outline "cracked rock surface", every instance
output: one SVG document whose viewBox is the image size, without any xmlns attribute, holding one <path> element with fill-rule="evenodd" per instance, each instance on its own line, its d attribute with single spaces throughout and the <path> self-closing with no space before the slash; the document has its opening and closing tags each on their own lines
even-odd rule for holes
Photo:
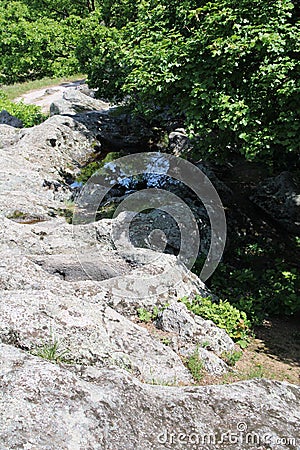
<svg viewBox="0 0 300 450">
<path fill-rule="evenodd" d="M 114 245 L 112 233 L 113 219 L 72 226 L 55 212 L 64 208 L 70 194 L 65 175 L 77 173 L 81 160 L 86 160 L 97 145 L 101 148 L 101 127 L 97 121 L 102 115 L 98 112 L 92 126 L 88 127 L 89 119 L 94 113 L 85 113 L 78 105 L 85 94 L 72 93 L 64 98 L 73 112 L 81 111 L 80 115 L 55 115 L 39 126 L 24 130 L 0 124 L 0 415 L 1 419 L 0 449 L 54 450 L 193 449 L 286 449 L 278 438 L 296 438 L 296 443 L 287 448 L 299 449 L 300 386 L 260 379 L 219 386 L 195 386 L 185 361 L 197 348 L 207 371 L 213 374 L 222 374 L 229 369 L 221 358 L 223 352 L 234 350 L 234 344 L 228 335 L 211 322 L 195 316 L 178 300 L 184 296 L 207 296 L 211 293 L 198 278 L 179 264 L 174 256 L 140 248 L 121 250 Z M 170 336 L 170 345 L 165 345 L 158 335 L 137 321 L 137 308 L 151 309 L 163 307 L 156 321 L 157 330 Z M 260 438 L 246 448 L 242 437 L 233 443 L 228 438 L 228 433 L 239 433 L 243 430 Z M 105 137 L 110 127 L 110 116 L 105 112 Z M 210 435 L 210 442 L 200 440 Z M 141 285 L 147 295 L 141 296 Z M 87 99 L 88 106 L 94 101 Z"/>
</svg>

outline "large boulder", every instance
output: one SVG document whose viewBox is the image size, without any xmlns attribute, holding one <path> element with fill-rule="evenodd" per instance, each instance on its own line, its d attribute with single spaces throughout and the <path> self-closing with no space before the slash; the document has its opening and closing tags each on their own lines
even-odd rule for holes
<svg viewBox="0 0 300 450">
<path fill-rule="evenodd" d="M 9 125 L 1 124 L 0 125 L 0 149 L 4 150 L 10 146 L 18 141 L 21 130 L 18 129 Z"/>
<path fill-rule="evenodd" d="M 170 334 L 170 346 L 178 353 L 182 356 L 188 358 L 196 353 L 203 364 L 206 371 L 211 374 L 218 375 L 222 374 L 228 371 L 228 367 L 223 360 L 224 355 L 235 351 L 235 344 L 225 331 L 217 327 L 212 321 L 206 320 L 189 312 L 184 304 L 180 302 L 176 302 L 169 305 L 160 312 L 156 320 L 156 326 L 161 330 Z"/>
<path fill-rule="evenodd" d="M 234 343 L 224 330 L 216 326 L 212 321 L 204 319 L 191 313 L 183 303 L 179 302 L 171 304 L 160 313 L 156 321 L 157 328 L 170 333 L 175 333 L 179 339 L 182 347 L 196 344 L 200 346 L 204 346 L 215 353 L 220 356 L 225 352 L 229 352 L 235 349 Z"/>
<path fill-rule="evenodd" d="M 82 124 L 70 117 L 54 116 L 37 126 L 29 129 L 24 129 L 17 132 L 12 132 L 13 128 L 2 125 L 0 131 L 0 212 L 12 218 L 18 215 L 29 216 L 37 216 L 44 219 L 49 217 L 49 210 L 65 209 L 64 203 L 70 196 L 70 191 L 67 184 L 85 161 L 94 153 L 96 148 L 100 148 L 100 144 L 95 135 Z"/>
<path fill-rule="evenodd" d="M 90 91 L 79 89 L 73 88 L 65 91 L 61 100 L 57 100 L 50 105 L 50 115 L 72 115 L 85 112 L 92 111 L 108 110 L 109 104 L 102 101 L 94 98 L 86 94 Z"/>
<path fill-rule="evenodd" d="M 178 128 L 171 132 L 168 137 L 169 140 L 168 149 L 172 154 L 179 157 L 185 154 L 191 147 L 191 143 L 189 138 L 187 135 L 185 130 L 181 128 Z"/>
<path fill-rule="evenodd" d="M 250 198 L 256 204 L 287 230 L 291 233 L 300 236 L 300 181 L 290 173 L 285 171 L 277 176 L 266 179 L 257 186 Z"/>
<path fill-rule="evenodd" d="M 81 283 L 80 292 L 91 291 L 96 298 L 102 299 L 105 295 L 107 304 L 119 312 L 128 316 L 135 315 L 137 308 L 142 307 L 151 309 L 156 305 L 163 305 L 168 302 L 170 298 L 177 299 L 187 295 L 193 296 L 198 294 L 207 297 L 210 293 L 197 276 L 188 271 L 178 264 L 174 256 L 156 253 L 145 249 L 133 249 L 131 253 L 127 251 L 119 251 L 114 248 L 111 232 L 111 224 L 114 220 L 107 220 L 94 224 L 76 226 L 76 230 L 61 219 L 50 220 L 29 225 L 15 223 L 10 220 L 0 217 L 0 248 L 2 255 L 9 254 L 10 258 L 6 258 L 5 273 L 11 273 L 2 289 L 12 286 L 18 288 L 37 282 L 35 269 L 32 274 L 26 261 L 20 265 L 20 254 L 26 255 L 31 260 L 35 267 L 40 267 L 45 275 L 42 278 L 44 288 L 49 289 L 49 285 L 57 286 L 58 282 L 64 281 L 70 292 L 74 283 Z M 16 274 L 20 284 L 13 284 Z M 53 284 L 50 274 L 54 275 L 56 282 Z M 88 283 L 88 287 L 84 289 L 84 283 Z"/>
<path fill-rule="evenodd" d="M 82 364 L 100 367 L 119 366 L 126 369 L 143 381 L 160 383 L 191 384 L 192 379 L 191 375 L 177 354 L 170 348 L 152 337 L 147 331 L 116 312 L 105 304 L 87 302 L 82 298 L 64 294 L 59 297 L 46 290 L 27 290 L 1 291 L 0 316 L 0 340 L 38 354 L 53 347 L 57 343 L 57 357 L 72 364 Z"/>
<path fill-rule="evenodd" d="M 150 151 L 156 151 L 159 147 L 160 135 L 159 130 L 152 129 L 147 122 L 141 118 L 136 117 L 131 114 L 120 111 L 118 107 L 112 107 L 108 109 L 100 111 L 93 111 L 85 113 L 79 113 L 73 116 L 75 120 L 81 123 L 94 133 L 98 138 L 104 148 L 108 149 L 112 152 L 123 150 L 134 152 L 141 151 L 141 152 Z"/>
<path fill-rule="evenodd" d="M 84 164 L 100 145 L 94 133 L 88 129 L 85 125 L 71 117 L 61 116 L 53 116 L 41 124 L 32 128 L 23 130 L 21 138 L 18 144 L 18 148 L 21 155 L 35 164 L 36 170 L 46 169 L 48 173 L 56 174 L 61 170 L 73 170 L 82 164 Z"/>
<path fill-rule="evenodd" d="M 121 370 L 82 366 L 72 367 L 66 364 L 55 364 L 31 355 L 11 345 L 0 345 L 0 411 L 2 422 L 0 433 L 0 446 L 4 449 L 21 448 L 25 449 L 54 450 L 60 449 L 77 450 L 83 449 L 132 450 L 194 449 L 204 448 L 208 450 L 222 449 L 235 450 L 267 450 L 299 449 L 300 387 L 285 383 L 263 380 L 253 380 L 230 385 L 197 387 L 175 387 L 155 386 L 139 383 L 132 375 Z"/>
<path fill-rule="evenodd" d="M 19 128 L 23 128 L 23 126 L 24 126 L 22 121 L 16 117 L 12 115 L 7 111 L 6 110 L 2 110 L 0 113 L 0 124 L 3 124 L 8 125 L 12 127 Z"/>
</svg>

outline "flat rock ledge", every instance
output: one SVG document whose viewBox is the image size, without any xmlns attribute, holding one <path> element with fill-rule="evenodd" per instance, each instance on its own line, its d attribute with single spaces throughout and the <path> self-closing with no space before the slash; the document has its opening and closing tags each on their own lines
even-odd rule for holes
<svg viewBox="0 0 300 450">
<path fill-rule="evenodd" d="M 142 384 L 126 372 L 82 366 L 70 368 L 63 365 L 57 365 L 33 356 L 9 345 L 0 345 L 0 411 L 2 422 L 0 433 L 0 449 L 95 450 L 123 450 L 197 449 L 264 450 L 299 449 L 299 409 L 300 387 L 262 379 L 236 383 L 231 385 L 180 388 Z"/>
</svg>

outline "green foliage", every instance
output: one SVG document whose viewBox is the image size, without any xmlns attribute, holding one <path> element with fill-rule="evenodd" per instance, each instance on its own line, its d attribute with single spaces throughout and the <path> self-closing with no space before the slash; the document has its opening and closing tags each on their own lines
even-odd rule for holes
<svg viewBox="0 0 300 450">
<path fill-rule="evenodd" d="M 163 336 L 159 338 L 161 339 L 160 340 L 164 345 L 169 346 L 172 342 L 172 340 L 170 338 Z"/>
<path fill-rule="evenodd" d="M 80 170 L 80 174 L 77 176 L 76 181 L 79 182 L 86 183 L 93 174 L 101 167 L 99 162 L 95 162 L 97 161 L 89 163 Z"/>
<path fill-rule="evenodd" d="M 65 19 L 73 15 L 76 15 L 82 17 L 86 17 L 89 13 L 95 9 L 97 1 L 93 0 L 60 0 L 59 2 L 56 0 L 23 0 L 22 4 L 23 3 L 29 7 L 31 11 L 31 15 L 33 18 L 37 16 L 40 17 L 50 17 L 57 20 Z"/>
<path fill-rule="evenodd" d="M 223 298 L 227 299 L 240 310 L 245 311 L 252 323 L 260 323 L 266 315 L 273 314 L 283 314 L 290 315 L 300 310 L 300 298 L 299 294 L 300 283 L 299 274 L 295 268 L 287 269 L 286 264 L 281 262 L 279 259 L 275 259 L 273 268 L 269 268 L 263 271 L 252 268 L 236 268 L 223 264 L 216 271 L 211 282 L 211 288 Z"/>
<path fill-rule="evenodd" d="M 246 316 L 245 312 L 239 310 L 233 306 L 227 301 L 220 300 L 218 303 L 213 302 L 210 297 L 204 298 L 198 295 L 193 300 L 186 297 L 180 300 L 187 306 L 187 308 L 195 314 L 207 319 L 211 320 L 219 327 L 226 330 L 227 333 L 236 341 L 244 346 L 248 339 L 250 323 Z"/>
<path fill-rule="evenodd" d="M 225 352 L 222 355 L 222 359 L 230 366 L 235 366 L 235 365 L 241 358 L 243 354 L 243 352 L 241 351 L 237 351 L 233 350 L 235 351 Z"/>
<path fill-rule="evenodd" d="M 154 321 L 157 317 L 160 311 L 158 307 L 154 306 L 153 310 L 151 311 L 149 311 L 144 308 L 138 308 L 137 311 L 139 320 L 142 322 L 148 323 Z"/>
<path fill-rule="evenodd" d="M 188 358 L 187 362 L 187 366 L 191 373 L 194 379 L 194 380 L 198 382 L 202 380 L 205 374 L 205 371 L 204 364 L 201 358 L 200 359 L 198 348 L 196 348 L 192 355 Z"/>
<path fill-rule="evenodd" d="M 40 123 L 44 121 L 46 117 L 41 111 L 40 107 L 33 105 L 27 105 L 22 102 L 15 103 L 10 101 L 4 93 L 0 90 L 0 111 L 5 110 L 22 121 L 25 127 L 31 127 Z"/>
<path fill-rule="evenodd" d="M 251 160 L 263 160 L 271 164 L 297 160 L 299 149 L 299 79 L 300 65 L 299 52 L 300 32 L 298 11 L 291 0 L 277 0 L 273 2 L 241 0 L 220 0 L 212 2 L 190 0 L 156 1 L 150 0 L 134 2 L 129 0 L 118 2 L 111 0 L 109 4 L 108 13 L 100 9 L 86 20 L 86 32 L 78 47 L 78 56 L 83 70 L 87 71 L 91 85 L 99 88 L 98 94 L 113 99 L 129 99 L 139 113 L 149 117 L 156 117 L 167 108 L 171 112 L 185 116 L 186 125 L 193 136 L 197 136 L 197 151 L 203 155 L 225 159 L 228 154 L 239 152 Z"/>
<path fill-rule="evenodd" d="M 145 308 L 141 308 L 143 307 L 137 309 L 138 316 L 140 321 L 148 323 L 149 322 L 156 320 L 160 312 L 161 312 L 169 306 L 168 302 L 167 304 L 166 302 L 165 304 L 159 307 L 155 306 L 151 309 L 153 310 L 146 310 Z"/>
<path fill-rule="evenodd" d="M 12 220 L 16 220 L 25 218 L 27 214 L 22 211 L 18 210 L 14 210 L 11 214 L 7 215 L 7 218 Z"/>
<path fill-rule="evenodd" d="M 219 265 L 209 281 L 209 287 L 217 296 L 227 301 L 240 310 L 245 312 L 252 325 L 261 323 L 267 317 L 271 315 L 292 315 L 300 311 L 300 280 L 299 271 L 294 261 L 297 257 L 296 250 L 298 239 L 291 237 L 289 241 L 283 241 L 282 237 L 260 234 L 252 230 L 244 236 L 232 241 L 230 252 L 224 257 L 223 262 Z M 204 258 L 199 258 L 193 268 L 193 272 L 200 275 L 204 262 Z M 291 254 L 292 258 L 288 259 Z"/>
<path fill-rule="evenodd" d="M 68 357 L 69 353 L 68 350 L 60 348 L 60 343 L 56 340 L 51 339 L 53 340 L 49 343 L 44 344 L 32 351 L 32 355 L 33 354 L 42 358 L 56 363 L 60 362 L 65 363 L 69 363 L 71 362 L 70 357 Z"/>
<path fill-rule="evenodd" d="M 107 219 L 112 219 L 114 215 L 117 208 L 117 206 L 115 203 L 111 203 L 111 204 L 101 207 L 97 210 L 96 216 L 96 220 Z"/>
<path fill-rule="evenodd" d="M 251 368 L 246 374 L 244 374 L 243 378 L 246 379 L 262 378 L 266 376 L 265 370 L 263 366 L 261 364 L 257 364 L 256 366 Z"/>
<path fill-rule="evenodd" d="M 94 161 L 81 168 L 80 173 L 76 178 L 76 181 L 79 182 L 86 183 L 93 174 L 94 174 L 106 164 L 113 161 L 113 160 L 117 159 L 121 156 L 121 152 L 110 152 L 100 161 Z"/>
<path fill-rule="evenodd" d="M 70 75 L 79 70 L 79 62 L 83 71 L 88 73 L 90 85 L 99 88 L 98 95 L 114 100 L 126 101 L 140 114 L 148 118 L 159 120 L 162 113 L 167 112 L 183 118 L 195 144 L 195 155 L 223 159 L 239 151 L 249 159 L 263 160 L 272 165 L 290 164 L 298 160 L 299 146 L 299 78 L 300 67 L 299 48 L 300 34 L 298 5 L 290 0 L 276 0 L 272 2 L 241 0 L 220 0 L 213 2 L 198 0 L 161 0 L 102 0 L 69 0 L 55 1 L 30 0 L 14 1 L 0 0 L 0 83 L 6 84 L 49 76 Z"/>
<path fill-rule="evenodd" d="M 54 214 L 60 216 L 64 217 L 66 221 L 68 224 L 72 224 L 76 205 L 75 205 L 74 201 L 68 200 L 66 201 L 65 202 L 65 207 L 63 208 L 57 208 L 54 212 Z"/>
<path fill-rule="evenodd" d="M 7 6 L 3 0 L 0 3 L 0 83 L 9 84 L 19 81 L 31 80 L 48 76 L 60 76 L 78 73 L 78 63 L 75 53 L 76 43 L 81 30 L 81 17 L 75 16 L 69 16 L 59 21 L 49 16 L 42 16 L 23 2 L 10 2 Z"/>
</svg>

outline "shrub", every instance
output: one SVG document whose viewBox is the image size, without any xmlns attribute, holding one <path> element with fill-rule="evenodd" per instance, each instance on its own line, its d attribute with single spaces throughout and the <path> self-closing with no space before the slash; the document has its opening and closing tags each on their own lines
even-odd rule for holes
<svg viewBox="0 0 300 450">
<path fill-rule="evenodd" d="M 204 298 L 198 295 L 196 295 L 194 299 L 190 300 L 189 298 L 185 297 L 181 300 L 187 307 L 191 311 L 195 314 L 212 321 L 219 327 L 226 330 L 227 333 L 239 344 L 244 348 L 247 344 L 250 323 L 246 316 L 245 312 L 239 310 L 233 306 L 227 301 L 220 300 L 218 303 L 213 302 L 210 297 Z"/>
<path fill-rule="evenodd" d="M 35 105 L 27 105 L 22 102 L 15 103 L 10 101 L 4 93 L 0 91 L 0 111 L 5 110 L 22 121 L 25 127 L 31 127 L 38 124 L 42 122 L 46 119 L 46 116 L 41 112 L 41 108 Z"/>
<path fill-rule="evenodd" d="M 0 83 L 9 84 L 22 81 L 38 79 L 47 76 L 53 76 L 70 75 L 78 72 L 78 63 L 75 53 L 76 44 L 81 28 L 81 17 L 75 16 L 63 17 L 59 20 L 52 18 L 51 14 L 41 17 L 38 12 L 20 2 L 11 2 L 5 8 L 0 1 Z"/>
<path fill-rule="evenodd" d="M 236 268 L 221 264 L 213 276 L 211 283 L 211 289 L 234 305 L 239 309 L 246 312 L 247 316 L 253 324 L 258 324 L 268 315 L 280 314 L 291 315 L 300 310 L 300 297 L 298 294 L 300 286 L 300 278 L 296 269 L 288 266 L 280 260 L 273 260 L 273 268 L 268 268 L 263 271 L 253 268 Z"/>
<path fill-rule="evenodd" d="M 78 46 L 77 53 L 82 65 L 82 70 L 87 71 L 91 86 L 99 88 L 98 94 L 113 99 L 129 100 L 138 112 L 147 117 L 155 118 L 167 109 L 174 114 L 183 115 L 191 135 L 197 135 L 197 154 L 225 159 L 228 155 L 240 153 L 250 160 L 263 160 L 271 165 L 287 164 L 298 160 L 299 150 L 299 44 L 299 12 L 291 0 L 276 0 L 269 2 L 258 0 L 218 0 L 214 2 L 202 2 L 192 0 L 128 1 L 121 3 L 111 0 L 108 21 L 103 10 L 86 19 L 86 31 Z"/>
</svg>

